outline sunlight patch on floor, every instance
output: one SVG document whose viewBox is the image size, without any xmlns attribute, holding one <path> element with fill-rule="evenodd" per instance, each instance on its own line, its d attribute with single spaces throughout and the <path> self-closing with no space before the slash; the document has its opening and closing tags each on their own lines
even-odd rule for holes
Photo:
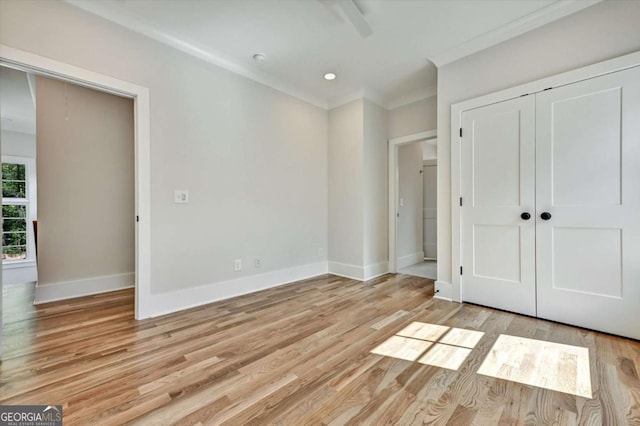
<svg viewBox="0 0 640 426">
<path fill-rule="evenodd" d="M 409 361 L 416 361 L 433 343 L 415 339 L 397 336 L 392 336 L 380 345 L 373 349 L 370 353 L 397 358 Z"/>
<path fill-rule="evenodd" d="M 418 361 L 420 363 L 453 370 L 458 370 L 459 368 L 471 352 L 471 349 L 436 343 L 433 347 L 424 354 Z"/>
<path fill-rule="evenodd" d="M 449 327 L 440 325 L 418 322 L 413 322 L 393 336 L 375 348 L 371 352 L 375 354 L 397 358 L 409 361 L 416 361 L 423 364 L 454 370 L 459 368 L 483 336 L 484 332 Z"/>
<path fill-rule="evenodd" d="M 484 332 L 456 328 L 452 328 L 449 332 L 440 339 L 439 342 L 450 345 L 458 346 L 471 349 L 475 347 L 484 335 Z"/>
<path fill-rule="evenodd" d="M 543 341 L 508 335 L 500 335 L 478 371 L 479 374 L 570 394 L 587 398 L 592 398 L 588 348 Z"/>
<path fill-rule="evenodd" d="M 436 341 L 450 329 L 450 327 L 440 325 L 418 322 L 414 322 L 409 325 L 397 333 L 395 335 L 430 341 Z"/>
</svg>

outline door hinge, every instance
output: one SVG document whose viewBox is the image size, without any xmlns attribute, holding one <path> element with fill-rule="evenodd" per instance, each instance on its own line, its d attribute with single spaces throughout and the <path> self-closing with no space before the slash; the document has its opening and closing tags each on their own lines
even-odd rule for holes
<svg viewBox="0 0 640 426">
<path fill-rule="evenodd" d="M 463 268 L 464 267 L 460 266 L 460 275 L 463 275 Z"/>
<path fill-rule="evenodd" d="M 459 200 L 459 205 L 462 206 L 463 206 L 463 199 L 461 196 Z"/>
<path fill-rule="evenodd" d="M 462 133 L 462 128 L 460 128 L 459 131 L 459 136 L 462 137 L 463 131 Z"/>
<path fill-rule="evenodd" d="M 136 218 L 136 222 L 139 222 L 139 217 L 137 214 Z"/>
</svg>

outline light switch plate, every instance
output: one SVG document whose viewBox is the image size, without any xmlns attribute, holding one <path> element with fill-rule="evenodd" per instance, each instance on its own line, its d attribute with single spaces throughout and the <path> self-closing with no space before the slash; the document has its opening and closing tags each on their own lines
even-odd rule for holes
<svg viewBox="0 0 640 426">
<path fill-rule="evenodd" d="M 188 203 L 189 201 L 189 194 L 188 190 L 175 190 L 174 193 L 174 202 L 177 203 Z"/>
</svg>

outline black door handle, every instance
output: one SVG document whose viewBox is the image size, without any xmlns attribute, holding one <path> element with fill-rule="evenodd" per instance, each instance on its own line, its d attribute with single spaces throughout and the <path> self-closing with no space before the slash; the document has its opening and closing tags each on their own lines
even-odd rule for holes
<svg viewBox="0 0 640 426">
<path fill-rule="evenodd" d="M 530 213 L 526 212 L 524 212 L 520 215 L 521 219 L 525 220 L 529 220 L 531 217 Z"/>
<path fill-rule="evenodd" d="M 546 221 L 547 220 L 551 219 L 552 215 L 548 212 L 544 212 L 540 215 L 541 219 L 542 219 Z"/>
</svg>

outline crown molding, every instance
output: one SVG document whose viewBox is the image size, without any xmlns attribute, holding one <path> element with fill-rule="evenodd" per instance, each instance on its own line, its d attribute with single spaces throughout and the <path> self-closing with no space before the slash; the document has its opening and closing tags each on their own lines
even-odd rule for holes
<svg viewBox="0 0 640 426">
<path fill-rule="evenodd" d="M 251 69 L 218 52 L 188 40 L 182 36 L 164 31 L 147 21 L 132 15 L 120 6 L 110 2 L 79 0 L 63 0 L 67 3 L 145 36 L 216 66 L 249 79 L 326 110 L 333 109 L 359 99 L 365 98 L 387 109 L 391 109 L 433 96 L 436 88 L 431 88 L 397 99 L 393 99 L 390 103 L 385 101 L 385 97 L 372 90 L 364 89 L 336 99 L 328 101 L 304 92 L 281 80 L 277 79 L 266 73 Z"/>
<path fill-rule="evenodd" d="M 250 68 L 221 53 L 188 40 L 183 36 L 162 30 L 155 25 L 132 14 L 116 3 L 110 2 L 82 0 L 63 0 L 67 3 L 147 37 L 218 67 L 249 79 L 308 103 L 326 110 L 338 107 L 358 99 L 365 98 L 387 109 L 393 109 L 434 96 L 437 92 L 436 86 L 398 97 L 386 97 L 374 91 L 365 89 L 333 100 L 326 100 L 301 90 L 288 83 L 267 73 Z M 487 32 L 477 37 L 429 58 L 438 67 L 444 65 L 517 36 L 538 27 L 598 3 L 604 0 L 560 0 L 553 4 L 511 22 L 498 29 Z"/>
<path fill-rule="evenodd" d="M 387 102 L 386 107 L 389 110 L 396 109 L 419 101 L 430 98 L 437 95 L 437 85 L 435 85 L 430 87 L 410 93 L 410 94 L 395 98 L 391 101 Z"/>
<path fill-rule="evenodd" d="M 328 110 L 334 109 L 352 102 L 358 100 L 363 99 L 366 97 L 364 89 L 359 91 L 354 92 L 346 96 L 337 98 L 328 102 L 327 107 Z"/>
<path fill-rule="evenodd" d="M 366 89 L 362 91 L 363 95 L 362 97 L 367 100 L 385 109 L 387 109 L 386 103 L 384 97 L 379 93 L 375 91 Z"/>
<path fill-rule="evenodd" d="M 562 0 L 537 10 L 525 16 L 512 21 L 494 30 L 489 31 L 459 45 L 428 58 L 438 67 L 442 66 L 520 35 L 541 26 L 601 2 L 602 0 Z"/>
<path fill-rule="evenodd" d="M 250 69 L 218 52 L 215 52 L 208 48 L 191 41 L 187 41 L 185 37 L 164 31 L 152 24 L 138 17 L 135 17 L 112 2 L 78 0 L 63 0 L 67 3 L 138 33 L 216 66 L 252 80 L 323 109 L 328 109 L 327 101 L 299 90 L 291 85 L 266 73 Z"/>
<path fill-rule="evenodd" d="M 384 98 L 380 94 L 375 91 L 363 89 L 345 96 L 333 100 L 328 103 L 328 109 L 333 109 L 344 105 L 357 100 L 361 99 L 365 99 L 385 109 L 388 109 L 386 102 L 384 102 Z"/>
<path fill-rule="evenodd" d="M 393 98 L 390 100 L 385 101 L 385 98 L 380 94 L 374 91 L 368 90 L 361 90 L 344 97 L 338 98 L 328 103 L 328 109 L 333 109 L 360 99 L 366 99 L 383 108 L 389 110 L 394 109 L 438 95 L 437 94 L 437 86 L 435 85 L 428 88 L 422 89 L 400 97 Z"/>
</svg>

